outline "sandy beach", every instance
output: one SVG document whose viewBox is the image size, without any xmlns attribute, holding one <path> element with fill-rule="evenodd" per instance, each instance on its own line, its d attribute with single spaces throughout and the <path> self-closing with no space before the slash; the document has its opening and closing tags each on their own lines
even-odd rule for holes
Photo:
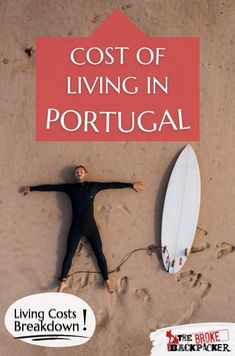
<svg viewBox="0 0 235 356">
<path fill-rule="evenodd" d="M 68 1 L 7 0 L 0 3 L 1 28 L 0 32 L 1 168 L 0 204 L 1 234 L 1 321 L 0 342 L 2 355 L 31 356 L 90 355 L 107 356 L 150 355 L 151 345 L 148 334 L 158 328 L 179 324 L 216 321 L 234 322 L 235 308 L 234 298 L 235 292 L 235 227 L 234 222 L 235 200 L 235 176 L 234 155 L 235 127 L 233 115 L 234 105 L 234 61 L 235 1 L 178 0 L 158 1 L 151 0 L 127 2 L 117 1 Z M 69 200 L 64 194 L 53 192 L 33 192 L 24 197 L 17 192 L 19 186 L 73 182 L 73 168 L 80 163 L 88 168 L 89 180 L 131 182 L 139 180 L 146 184 L 147 190 L 138 193 L 130 189 L 104 191 L 99 193 L 95 200 L 95 215 L 102 239 L 104 252 L 110 269 L 114 268 L 129 251 L 153 244 L 160 244 L 160 224 L 165 191 L 176 156 L 188 142 L 35 142 L 35 41 L 38 36 L 68 37 L 88 37 L 118 6 L 146 36 L 177 37 L 200 37 L 200 141 L 191 143 L 197 155 L 201 173 L 202 193 L 200 215 L 192 252 L 180 273 L 171 276 L 164 270 L 159 253 L 137 252 L 122 266 L 121 270 L 110 275 L 116 292 L 110 296 L 102 285 L 101 277 L 96 274 L 73 274 L 65 291 L 84 299 L 91 307 L 96 315 L 97 327 L 94 335 L 89 342 L 81 346 L 57 349 L 34 346 L 13 339 L 4 326 L 4 315 L 7 309 L 14 301 L 27 295 L 56 290 L 58 277 L 65 251 L 66 240 L 71 218 L 71 208 Z M 81 270 L 97 270 L 97 264 L 87 240 L 83 239 L 74 259 L 71 273 Z M 24 51 L 31 48 L 30 55 Z"/>
</svg>

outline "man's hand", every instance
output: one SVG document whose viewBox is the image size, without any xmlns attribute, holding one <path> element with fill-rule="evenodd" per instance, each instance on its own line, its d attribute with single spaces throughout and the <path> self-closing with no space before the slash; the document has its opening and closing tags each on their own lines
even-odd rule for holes
<svg viewBox="0 0 235 356">
<path fill-rule="evenodd" d="M 145 190 L 145 185 L 141 182 L 134 182 L 133 185 L 133 189 L 138 192 L 144 190 Z"/>
<path fill-rule="evenodd" d="M 30 191 L 30 187 L 28 186 L 21 186 L 18 190 L 18 192 L 24 194 L 24 196 L 28 194 Z"/>
</svg>

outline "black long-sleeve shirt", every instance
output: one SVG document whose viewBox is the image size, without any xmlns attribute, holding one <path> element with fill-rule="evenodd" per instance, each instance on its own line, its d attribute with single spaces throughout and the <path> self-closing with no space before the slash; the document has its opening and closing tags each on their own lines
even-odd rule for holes
<svg viewBox="0 0 235 356">
<path fill-rule="evenodd" d="M 93 228 L 97 226 L 94 217 L 94 211 L 93 204 L 94 198 L 97 193 L 102 190 L 109 189 L 132 188 L 134 184 L 130 183 L 126 183 L 112 182 L 108 183 L 96 182 L 81 182 L 83 183 L 66 184 L 48 185 L 44 185 L 34 186 L 30 187 L 30 191 L 54 191 L 63 192 L 67 194 L 71 200 L 73 216 L 73 222 L 78 224 L 81 232 L 87 232 L 92 231 Z"/>
</svg>

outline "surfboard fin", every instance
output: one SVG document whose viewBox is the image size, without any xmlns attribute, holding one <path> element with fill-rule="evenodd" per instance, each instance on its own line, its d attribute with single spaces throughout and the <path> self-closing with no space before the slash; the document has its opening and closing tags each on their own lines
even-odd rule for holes
<svg viewBox="0 0 235 356">
<path fill-rule="evenodd" d="M 184 254 L 187 258 L 189 255 L 189 249 L 187 248 L 185 248 L 184 253 Z"/>
<path fill-rule="evenodd" d="M 175 265 L 175 260 L 172 260 L 171 265 L 173 269 Z"/>
</svg>

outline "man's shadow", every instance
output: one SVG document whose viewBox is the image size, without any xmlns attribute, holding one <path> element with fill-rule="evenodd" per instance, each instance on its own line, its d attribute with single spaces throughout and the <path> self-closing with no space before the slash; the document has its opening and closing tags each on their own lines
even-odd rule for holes
<svg viewBox="0 0 235 356">
<path fill-rule="evenodd" d="M 162 270 L 165 270 L 162 259 L 161 232 L 162 216 L 163 212 L 164 202 L 167 189 L 167 188 L 171 174 L 175 164 L 179 156 L 183 149 L 183 147 L 172 159 L 166 169 L 160 182 L 157 193 L 156 197 L 155 206 L 155 244 L 158 246 L 156 250 L 156 253 Z M 169 224 L 171 223 L 170 221 Z"/>
<path fill-rule="evenodd" d="M 57 244 L 57 248 L 56 252 L 57 256 L 57 261 L 55 266 L 54 275 L 52 270 L 51 277 L 51 281 L 46 285 L 41 288 L 41 292 L 46 291 L 49 289 L 55 288 L 58 284 L 58 277 L 60 276 L 62 267 L 62 263 L 66 253 L 67 239 L 68 234 L 71 223 L 72 216 L 72 212 L 71 203 L 69 198 L 66 193 L 57 192 L 56 195 L 57 201 L 57 205 L 60 211 L 61 218 L 60 223 L 60 230 L 58 235 Z M 74 173 L 75 165 L 70 165 L 64 167 L 61 171 L 59 176 L 62 180 L 61 184 L 66 183 L 75 183 Z"/>
</svg>

